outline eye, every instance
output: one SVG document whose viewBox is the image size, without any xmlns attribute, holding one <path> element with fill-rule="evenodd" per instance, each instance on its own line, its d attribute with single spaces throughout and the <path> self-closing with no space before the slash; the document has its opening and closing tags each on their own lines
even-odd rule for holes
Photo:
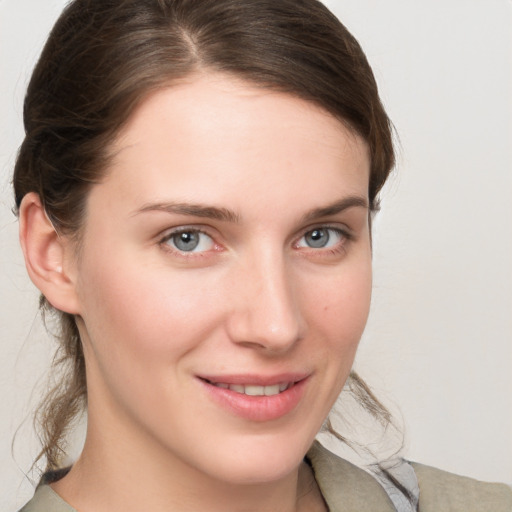
<svg viewBox="0 0 512 512">
<path fill-rule="evenodd" d="M 298 247 L 303 247 L 317 249 L 333 248 L 340 244 L 346 237 L 346 236 L 340 229 L 324 227 L 322 228 L 316 228 L 305 233 L 301 238 L 296 245 Z"/>
<path fill-rule="evenodd" d="M 162 243 L 169 246 L 174 250 L 191 253 L 203 252 L 211 250 L 215 247 L 215 243 L 211 237 L 202 231 L 191 229 L 187 229 L 171 233 L 162 240 Z"/>
</svg>

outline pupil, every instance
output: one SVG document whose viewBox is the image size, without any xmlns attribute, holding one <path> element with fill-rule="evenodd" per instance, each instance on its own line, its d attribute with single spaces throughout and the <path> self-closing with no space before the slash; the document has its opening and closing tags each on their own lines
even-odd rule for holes
<svg viewBox="0 0 512 512">
<path fill-rule="evenodd" d="M 175 245 L 179 250 L 186 251 L 190 251 L 194 249 L 198 246 L 199 242 L 199 238 L 198 233 L 189 232 L 185 232 L 176 235 L 173 240 Z"/>
<path fill-rule="evenodd" d="M 306 235 L 306 239 L 307 243 L 310 247 L 317 248 L 324 247 L 329 240 L 329 235 L 327 230 L 321 229 L 315 229 Z"/>
</svg>

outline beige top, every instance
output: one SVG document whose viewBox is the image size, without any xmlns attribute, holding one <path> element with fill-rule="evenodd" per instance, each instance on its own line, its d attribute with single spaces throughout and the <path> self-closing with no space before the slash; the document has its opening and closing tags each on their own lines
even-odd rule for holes
<svg viewBox="0 0 512 512">
<path fill-rule="evenodd" d="M 396 512 L 394 507 L 384 488 L 370 474 L 333 454 L 316 442 L 307 455 L 314 471 L 317 482 L 330 512 Z M 413 463 L 420 486 L 419 512 L 512 512 L 512 490 L 504 484 L 486 483 L 449 473 L 433 468 Z M 33 498 L 20 512 L 77 512 L 54 492 L 49 485 L 39 485 Z"/>
</svg>

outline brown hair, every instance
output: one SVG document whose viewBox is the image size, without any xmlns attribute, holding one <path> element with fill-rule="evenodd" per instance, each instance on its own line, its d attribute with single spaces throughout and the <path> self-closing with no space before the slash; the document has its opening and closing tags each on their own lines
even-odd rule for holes
<svg viewBox="0 0 512 512">
<path fill-rule="evenodd" d="M 111 143 L 136 106 L 151 92 L 199 70 L 227 73 L 259 86 L 291 94 L 319 105 L 364 138 L 368 145 L 371 158 L 369 196 L 372 209 L 377 208 L 378 194 L 395 163 L 390 123 L 381 103 L 372 71 L 357 41 L 328 9 L 317 0 L 75 0 L 68 5 L 53 28 L 31 78 L 24 104 L 25 135 L 14 170 L 14 189 L 17 209 L 25 194 L 32 191 L 38 193 L 48 216 L 58 231 L 79 239 L 88 188 L 100 181 L 108 165 Z M 61 463 L 66 431 L 71 421 L 86 405 L 85 365 L 78 331 L 73 315 L 52 311 L 60 317 L 60 348 L 53 368 L 63 370 L 62 379 L 50 392 L 39 410 L 43 447 L 40 457 L 45 455 L 48 469 L 56 469 Z M 361 396 L 377 416 L 387 419 L 387 412 L 369 392 Z M 40 304 L 44 310 L 53 310 L 43 297 Z"/>
</svg>

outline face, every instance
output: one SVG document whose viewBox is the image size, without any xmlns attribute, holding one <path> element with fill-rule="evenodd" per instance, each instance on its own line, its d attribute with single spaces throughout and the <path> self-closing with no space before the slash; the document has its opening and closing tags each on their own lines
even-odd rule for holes
<svg viewBox="0 0 512 512">
<path fill-rule="evenodd" d="M 229 482 L 262 482 L 283 477 L 297 468 L 347 379 L 368 314 L 371 286 L 371 253 L 368 218 L 369 157 L 365 143 L 330 115 L 311 104 L 290 96 L 266 91 L 221 75 L 201 76 L 155 93 L 142 103 L 123 130 L 113 148 L 115 156 L 103 182 L 93 187 L 88 199 L 82 247 L 74 269 L 80 329 L 87 366 L 90 440 L 113 452 L 122 444 L 140 457 L 149 456 L 188 471 Z"/>
</svg>

